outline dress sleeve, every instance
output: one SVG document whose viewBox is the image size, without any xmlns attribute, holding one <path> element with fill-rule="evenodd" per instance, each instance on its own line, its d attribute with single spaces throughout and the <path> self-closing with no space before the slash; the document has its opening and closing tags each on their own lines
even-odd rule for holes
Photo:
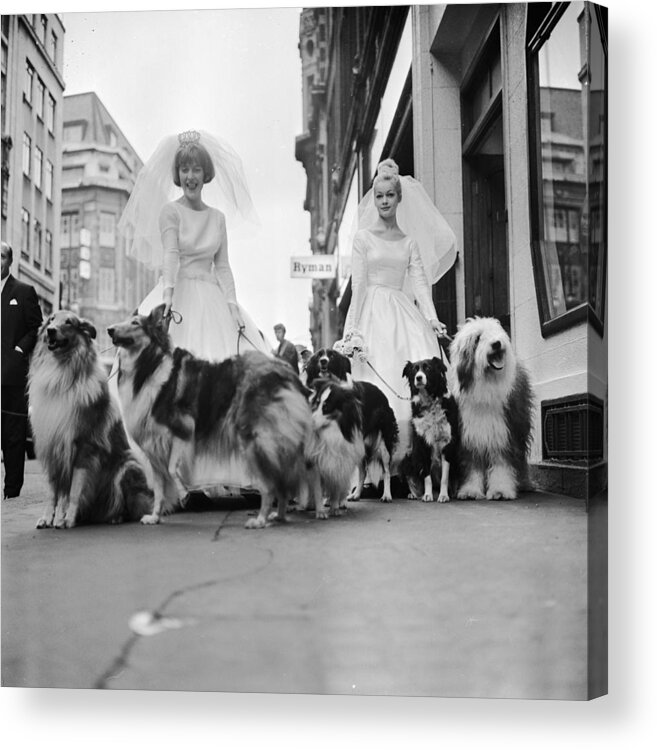
<svg viewBox="0 0 657 750">
<path fill-rule="evenodd" d="M 160 214 L 159 221 L 159 225 L 163 249 L 163 269 L 162 269 L 164 288 L 173 288 L 175 284 L 175 279 L 178 268 L 180 251 L 179 250 L 179 233 L 180 217 L 178 213 L 172 205 L 169 203 L 165 205 Z"/>
<path fill-rule="evenodd" d="M 344 327 L 345 333 L 353 329 L 358 329 L 367 287 L 367 245 L 360 231 L 354 238 L 352 253 L 351 282 L 351 301 Z"/>
<path fill-rule="evenodd" d="M 421 258 L 417 243 L 414 239 L 410 239 L 410 254 L 408 270 L 408 274 L 411 281 L 412 287 L 421 312 L 427 320 L 437 319 L 438 318 L 432 298 L 431 291 L 424 267 Z"/>
<path fill-rule="evenodd" d="M 221 288 L 229 303 L 237 304 L 234 277 L 229 262 L 227 237 L 225 217 L 221 213 L 217 211 L 217 218 L 219 225 L 219 232 L 220 238 L 218 248 L 213 258 L 215 271 L 215 275 Z"/>
</svg>

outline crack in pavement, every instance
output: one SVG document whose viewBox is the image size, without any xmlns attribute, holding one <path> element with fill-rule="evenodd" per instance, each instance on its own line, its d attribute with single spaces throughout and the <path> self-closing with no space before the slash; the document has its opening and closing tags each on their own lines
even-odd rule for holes
<svg viewBox="0 0 657 750">
<path fill-rule="evenodd" d="M 166 617 L 164 613 L 167 606 L 177 598 L 186 594 L 215 586 L 247 576 L 249 577 L 267 568 L 273 558 L 273 552 L 270 548 L 261 551 L 267 553 L 267 561 L 249 571 L 243 571 L 235 575 L 194 584 L 178 589 L 168 595 L 160 605 L 150 612 L 146 610 L 142 611 L 148 613 L 152 621 L 162 620 Z M 110 665 L 94 683 L 94 689 L 107 689 L 109 681 L 118 678 L 129 666 L 129 657 L 135 645 L 144 636 L 133 633 L 125 642 L 118 655 L 112 661 Z M 185 618 L 188 625 L 192 618 Z"/>
</svg>

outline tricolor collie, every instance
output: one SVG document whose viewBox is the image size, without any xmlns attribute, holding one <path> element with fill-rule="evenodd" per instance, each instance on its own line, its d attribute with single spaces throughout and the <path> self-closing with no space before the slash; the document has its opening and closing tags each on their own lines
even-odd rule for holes
<svg viewBox="0 0 657 750">
<path fill-rule="evenodd" d="M 151 508 L 153 495 L 147 483 L 143 468 L 130 448 L 118 407 L 110 397 L 106 374 L 98 359 L 94 341 L 96 334 L 93 324 L 68 311 L 60 311 L 47 319 L 40 330 L 30 369 L 29 382 L 30 417 L 36 452 L 48 478 L 52 494 L 46 502 L 36 527 L 70 528 L 79 523 L 103 522 L 114 523 L 138 519 Z"/>
<path fill-rule="evenodd" d="M 361 404 L 352 387 L 334 380 L 315 379 L 311 403 L 315 433 L 315 443 L 313 457 L 313 471 L 311 475 L 311 497 L 301 502 L 308 510 L 314 505 L 317 518 L 339 515 L 340 509 L 345 507 L 354 472 L 362 466 L 366 454 L 362 428 Z M 326 496 L 328 511 L 322 501 Z"/>
<path fill-rule="evenodd" d="M 450 498 L 450 466 L 455 468 L 458 451 L 458 412 L 455 400 L 448 394 L 447 367 L 438 357 L 407 363 L 402 373 L 408 382 L 411 394 L 412 426 L 412 437 L 410 453 L 402 460 L 401 467 L 414 497 L 421 497 L 424 502 L 434 502 L 432 474 L 441 476 L 438 502 L 448 502 Z"/>
<path fill-rule="evenodd" d="M 521 364 L 517 362 L 508 337 L 497 319 L 476 317 L 468 320 L 459 330 L 450 347 L 452 370 L 451 390 L 459 406 L 460 426 L 461 483 L 457 496 L 462 499 L 516 499 L 520 482 L 527 478 L 527 456 L 531 440 L 533 396 L 528 374 Z"/>
<path fill-rule="evenodd" d="M 373 484 L 377 485 L 383 475 L 383 491 L 380 501 L 389 503 L 392 499 L 390 481 L 390 468 L 391 458 L 398 442 L 398 427 L 394 413 L 384 393 L 375 385 L 365 381 L 352 381 L 351 376 L 351 365 L 348 357 L 332 349 L 320 349 L 309 359 L 306 370 L 308 387 L 314 389 L 314 384 L 317 379 L 330 379 L 350 385 L 360 404 L 362 420 L 362 432 L 365 449 L 365 456 L 359 467 L 357 485 L 346 499 L 356 501 L 361 497 L 367 472 Z"/>
<path fill-rule="evenodd" d="M 306 455 L 313 445 L 312 417 L 306 394 L 296 374 L 282 361 L 254 351 L 218 362 L 209 362 L 195 357 L 183 348 L 172 349 L 163 316 L 164 306 L 160 304 L 148 316 L 136 314 L 124 322 L 107 328 L 111 339 L 118 348 L 118 390 L 128 431 L 151 463 L 154 477 L 155 501 L 152 514 L 142 520 L 146 523 L 158 523 L 162 513 L 186 493 L 183 480 L 186 469 L 198 458 L 206 457 L 241 462 L 261 493 L 261 506 L 258 516 L 247 521 L 246 528 L 261 528 L 266 525 L 274 498 L 278 499 L 278 512 L 270 516 L 283 520 L 288 502 L 306 487 L 308 463 Z"/>
</svg>

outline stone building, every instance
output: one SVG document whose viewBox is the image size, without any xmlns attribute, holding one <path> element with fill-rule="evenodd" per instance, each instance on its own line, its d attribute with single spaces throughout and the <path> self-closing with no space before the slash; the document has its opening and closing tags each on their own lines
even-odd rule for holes
<svg viewBox="0 0 657 750">
<path fill-rule="evenodd" d="M 490 315 L 499 318 L 511 336 L 517 354 L 530 370 L 537 398 L 532 455 L 533 476 L 539 486 L 587 498 L 606 483 L 607 385 L 607 9 L 587 2 L 564 3 L 507 3 L 329 8 L 311 8 L 302 10 L 299 47 L 303 68 L 304 132 L 297 140 L 296 153 L 308 176 L 306 207 L 311 216 L 313 251 L 339 254 L 336 280 L 317 283 L 311 318 L 316 344 L 329 345 L 340 335 L 350 296 L 349 277 L 350 237 L 359 200 L 369 188 L 379 160 L 392 156 L 402 172 L 418 178 L 457 234 L 459 253 L 453 268 L 432 288 L 438 314 L 452 333 L 468 315 Z"/>
<path fill-rule="evenodd" d="M 156 283 L 156 273 L 126 255 L 126 241 L 117 231 L 117 225 L 142 164 L 141 160 L 97 95 L 90 92 L 64 97 L 61 232 L 61 273 L 62 305 L 93 321 L 96 326 L 101 357 L 108 365 L 114 353 L 105 328 L 130 314 Z"/>
<path fill-rule="evenodd" d="M 61 185 L 62 108 L 64 85 L 62 74 L 63 64 L 64 27 L 58 14 L 21 14 L 17 15 L 2 15 L 2 183 L 1 216 L 2 238 L 12 246 L 14 254 L 13 272 L 16 277 L 32 285 L 36 289 L 44 316 L 59 306 L 59 226 Z"/>
</svg>

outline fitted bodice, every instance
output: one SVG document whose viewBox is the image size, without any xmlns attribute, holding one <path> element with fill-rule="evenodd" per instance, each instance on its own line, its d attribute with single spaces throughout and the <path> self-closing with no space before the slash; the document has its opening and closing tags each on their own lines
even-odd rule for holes
<svg viewBox="0 0 657 750">
<path fill-rule="evenodd" d="M 413 238 L 405 236 L 397 240 L 385 240 L 367 229 L 357 231 L 354 239 L 352 257 L 352 299 L 345 326 L 345 330 L 359 327 L 360 316 L 366 296 L 376 292 L 377 288 L 383 287 L 403 294 L 407 275 L 414 296 L 423 315 L 428 320 L 437 318 L 431 295 L 431 291 L 422 262 L 417 244 Z"/>
<path fill-rule="evenodd" d="M 163 278 L 165 287 L 174 287 L 176 277 L 197 278 L 219 284 L 230 302 L 236 300 L 234 281 L 228 259 L 225 219 L 222 213 L 210 206 L 198 212 L 175 201 L 164 206 L 160 218 L 160 227 L 164 252 Z"/>
<path fill-rule="evenodd" d="M 402 289 L 411 254 L 411 238 L 406 236 L 396 240 L 385 240 L 368 231 L 366 238 L 368 244 L 367 251 L 367 265 L 366 280 L 367 286 L 378 285 L 400 290 Z"/>
</svg>

